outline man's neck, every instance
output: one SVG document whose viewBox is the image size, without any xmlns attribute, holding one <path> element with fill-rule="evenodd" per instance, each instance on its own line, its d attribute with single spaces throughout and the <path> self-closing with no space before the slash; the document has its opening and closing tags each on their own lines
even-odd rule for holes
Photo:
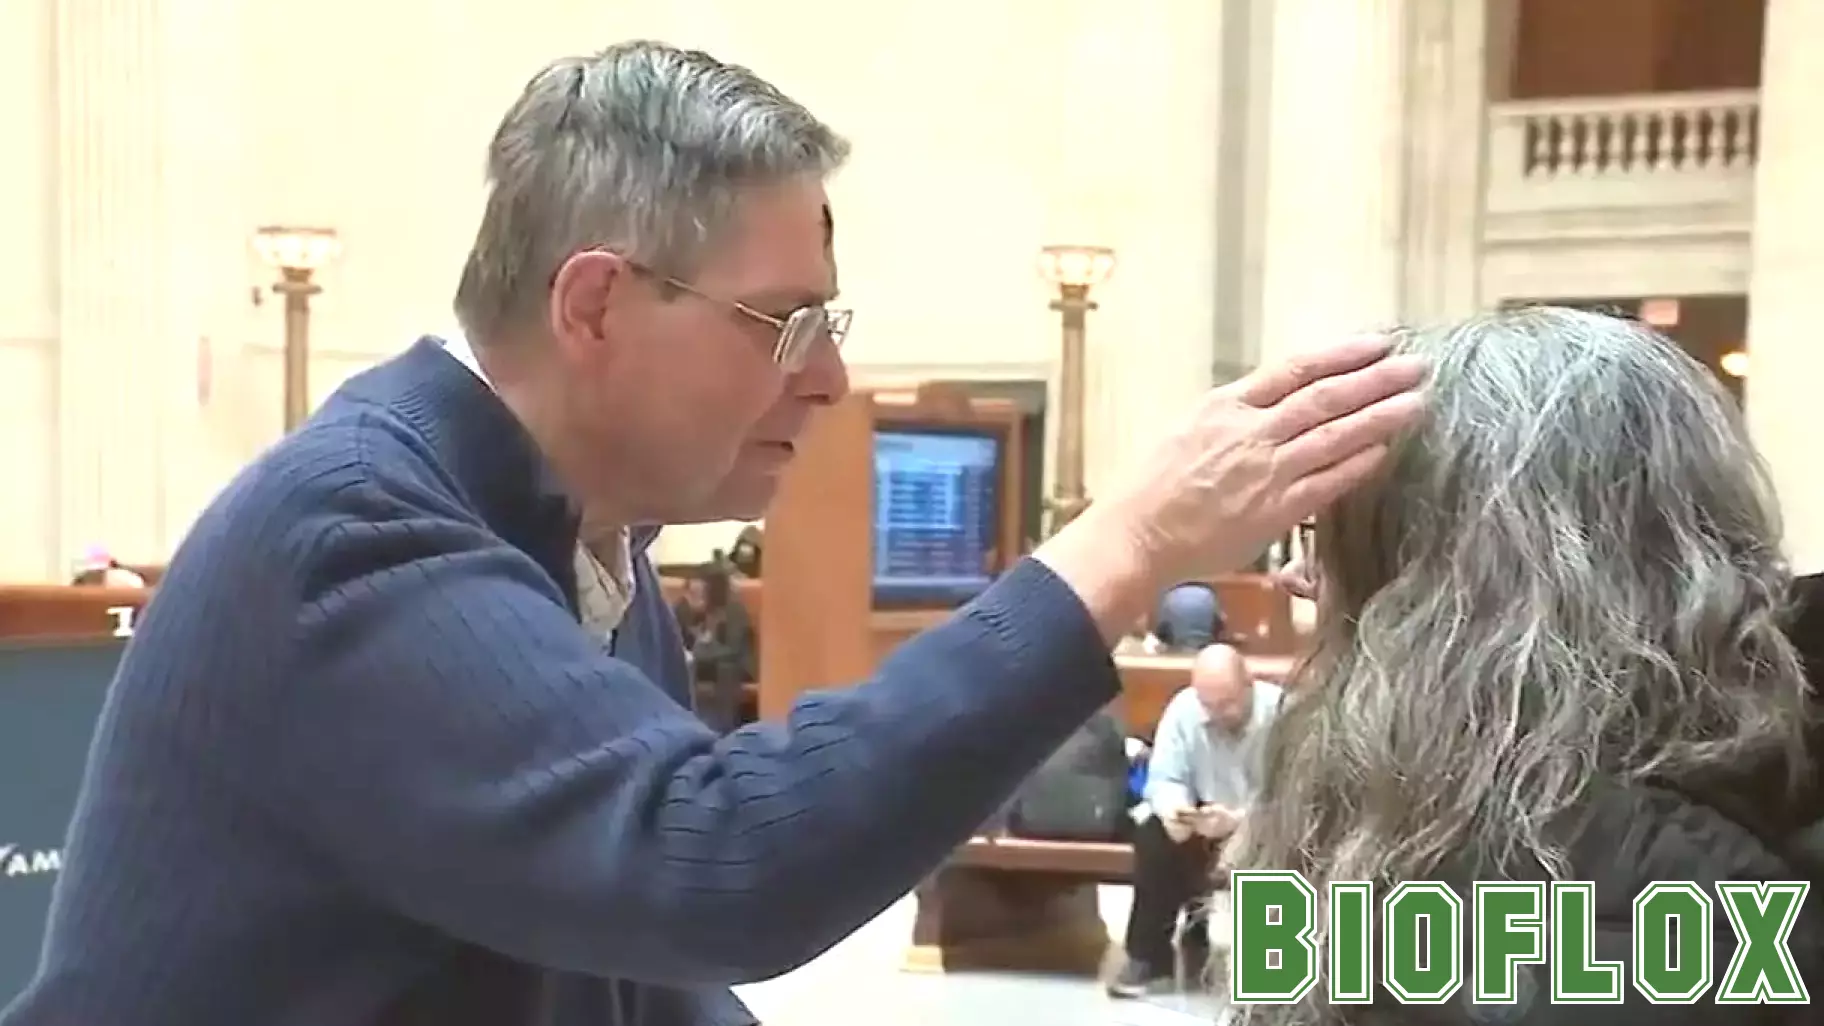
<svg viewBox="0 0 1824 1026">
<path fill-rule="evenodd" d="M 557 420 L 562 407 L 548 398 L 560 394 L 560 374 L 550 361 L 538 359 L 532 345 L 476 345 L 471 342 L 466 347 L 474 366 L 532 438 L 561 483 L 572 496 L 580 495 L 567 469 L 586 456 L 565 443 L 568 434 Z M 592 547 L 613 545 L 612 539 L 622 538 L 630 524 L 629 518 L 594 501 L 586 503 L 582 537 Z"/>
</svg>

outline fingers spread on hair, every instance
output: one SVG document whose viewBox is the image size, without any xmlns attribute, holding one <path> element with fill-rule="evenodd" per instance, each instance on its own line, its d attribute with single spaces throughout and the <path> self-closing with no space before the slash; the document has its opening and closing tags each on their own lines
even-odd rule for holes
<svg viewBox="0 0 1824 1026">
<path fill-rule="evenodd" d="M 1300 478 L 1284 491 L 1283 500 L 1289 512 L 1301 517 L 1315 515 L 1372 478 L 1380 469 L 1389 451 L 1385 445 L 1375 445 L 1355 452 L 1344 459 Z"/>
<path fill-rule="evenodd" d="M 1395 396 L 1410 395 L 1424 379 L 1427 368 L 1422 360 L 1412 357 L 1392 357 L 1354 371 L 1326 378 L 1299 389 L 1269 411 L 1268 441 L 1282 444 Z"/>
<path fill-rule="evenodd" d="M 1235 383 L 1236 394 L 1247 404 L 1263 408 L 1275 405 L 1300 389 L 1322 379 L 1358 370 L 1384 358 L 1393 344 L 1389 338 L 1379 334 L 1359 336 L 1339 344 L 1320 348 L 1256 370 Z"/>
<path fill-rule="evenodd" d="M 1297 480 L 1343 462 L 1363 451 L 1384 446 L 1395 436 L 1412 424 L 1423 409 L 1422 398 L 1416 393 L 1402 392 L 1382 399 L 1352 413 L 1319 425 L 1279 446 L 1277 453 L 1280 473 L 1288 480 Z"/>
</svg>

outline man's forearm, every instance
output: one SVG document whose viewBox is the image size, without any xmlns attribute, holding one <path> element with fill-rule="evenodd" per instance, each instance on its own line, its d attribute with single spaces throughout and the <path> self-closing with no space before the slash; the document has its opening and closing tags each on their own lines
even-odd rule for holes
<svg viewBox="0 0 1824 1026">
<path fill-rule="evenodd" d="M 530 964 L 677 986 L 750 982 L 786 972 L 816 955 L 900 897 L 973 833 L 1064 740 L 1117 694 L 1118 679 L 1101 636 L 1071 589 L 1038 562 L 1024 562 L 948 622 L 900 647 L 867 684 L 805 696 L 782 722 L 756 723 L 720 738 L 629 665 L 608 658 L 540 588 L 542 578 L 478 574 L 454 560 L 435 571 L 353 588 L 351 604 L 328 627 L 338 644 L 299 643 L 299 672 L 317 686 L 287 691 L 283 732 L 258 742 L 280 779 L 274 796 L 364 885 L 402 915 Z M 446 631 L 433 656 L 402 642 L 477 608 L 507 609 L 524 638 L 505 646 L 481 634 Z M 372 724 L 405 722 L 415 730 L 379 732 Z"/>
<path fill-rule="evenodd" d="M 1093 506 L 1034 551 L 1033 558 L 1045 564 L 1077 594 L 1111 649 L 1150 612 L 1163 588 L 1142 549 L 1141 541 L 1102 523 L 1117 514 L 1109 508 Z"/>
<path fill-rule="evenodd" d="M 1047 569 L 1036 565 L 1020 567 L 961 617 L 902 646 L 866 685 L 813 697 L 795 708 L 788 721 L 809 747 L 823 746 L 810 724 L 820 721 L 854 731 L 846 742 L 869 771 L 824 777 L 817 790 L 804 795 L 807 843 L 780 846 L 754 872 L 780 884 L 776 889 L 750 890 L 751 901 L 730 903 L 728 910 L 771 950 L 749 976 L 764 976 L 793 968 L 885 908 L 976 831 L 1058 745 L 1117 693 L 1118 677 L 1077 604 L 1067 599 Z M 776 728 L 756 724 L 727 738 L 729 768 L 742 764 L 741 753 L 776 740 Z M 847 882 L 840 892 L 829 884 L 833 878 Z"/>
</svg>

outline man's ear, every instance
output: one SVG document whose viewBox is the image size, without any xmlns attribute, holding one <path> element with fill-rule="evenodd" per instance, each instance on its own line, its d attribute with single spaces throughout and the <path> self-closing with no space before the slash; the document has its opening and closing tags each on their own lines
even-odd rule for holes
<svg viewBox="0 0 1824 1026">
<path fill-rule="evenodd" d="M 561 264 L 553 276 L 548 305 L 548 317 L 551 330 L 561 344 L 586 343 L 601 340 L 604 329 L 605 313 L 617 289 L 623 289 L 631 277 L 629 263 L 617 254 L 601 250 L 587 250 L 572 255 Z"/>
</svg>

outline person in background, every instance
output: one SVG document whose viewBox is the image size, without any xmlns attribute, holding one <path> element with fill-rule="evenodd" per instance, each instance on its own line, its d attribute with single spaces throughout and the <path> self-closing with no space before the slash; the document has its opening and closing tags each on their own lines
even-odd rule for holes
<svg viewBox="0 0 1824 1026">
<path fill-rule="evenodd" d="M 1161 651 L 1170 652 L 1195 653 L 1208 646 L 1225 640 L 1225 624 L 1219 595 L 1209 583 L 1193 581 L 1179 584 L 1168 590 L 1161 598 L 1151 634 Z"/>
<path fill-rule="evenodd" d="M 1374 336 L 1310 350 L 1212 390 L 1085 513 L 940 625 L 905 643 L 867 681 L 808 692 L 780 717 L 718 735 L 690 711 L 691 681 L 676 625 L 646 554 L 659 525 L 761 518 L 811 417 L 848 393 L 827 178 L 844 162 L 848 144 L 807 109 L 745 68 L 656 42 L 630 41 L 541 68 L 513 101 L 488 148 L 486 202 L 454 296 L 460 335 L 424 338 L 343 383 L 306 422 L 245 468 L 196 520 L 120 664 L 99 723 L 58 879 L 39 969 L 0 1026 L 749 1026 L 755 1019 L 728 988 L 800 967 L 898 900 L 946 859 L 1077 727 L 1120 693 L 1110 649 L 1171 581 L 1223 573 L 1372 473 L 1391 439 L 1422 410 L 1425 367 Z"/>
<path fill-rule="evenodd" d="M 1282 696 L 1278 686 L 1254 680 L 1240 651 L 1223 644 L 1199 650 L 1191 668 L 1191 683 L 1168 702 L 1159 722 L 1146 772 L 1143 818 L 1134 831 L 1133 900 L 1125 937 L 1125 963 L 1108 988 L 1113 997 L 1139 997 L 1175 979 L 1178 958 L 1199 969 L 1207 961 L 1209 936 L 1203 909 L 1217 866 L 1217 853 L 1245 817 L 1259 787 L 1261 749 Z M 1181 935 L 1183 951 L 1174 951 L 1174 940 Z M 1190 917 L 1180 930 L 1180 916 Z"/>
<path fill-rule="evenodd" d="M 762 564 L 763 532 L 761 526 L 750 524 L 742 528 L 728 557 L 731 564 L 738 574 L 749 579 L 760 579 Z"/>
<path fill-rule="evenodd" d="M 71 580 L 72 585 L 90 587 L 94 586 L 120 588 L 144 588 L 149 585 L 143 575 L 121 564 L 102 546 L 92 546 L 85 551 Z"/>
<path fill-rule="evenodd" d="M 1714 989 L 1691 1004 L 1650 1003 L 1632 986 L 1634 899 L 1654 881 L 1694 881 L 1714 902 L 1713 932 L 1700 938 L 1720 989 L 1737 947 L 1719 881 L 1824 881 L 1792 841 L 1816 803 L 1816 768 L 1804 734 L 1815 725 L 1803 663 L 1790 637 L 1816 628 L 1787 618 L 1794 585 L 1782 560 L 1777 501 L 1736 405 L 1707 368 L 1647 326 L 1587 312 L 1538 307 L 1484 316 L 1403 337 L 1399 348 L 1434 362 L 1433 402 L 1375 482 L 1320 513 L 1302 556 L 1281 577 L 1287 589 L 1318 604 L 1314 650 L 1288 681 L 1288 699 L 1267 747 L 1265 784 L 1232 859 L 1233 867 L 1300 871 L 1320 895 L 1331 881 L 1370 881 L 1377 895 L 1406 880 L 1444 881 L 1470 906 L 1475 881 L 1594 881 L 1590 959 L 1620 963 L 1616 998 L 1583 1005 L 1556 1000 L 1548 965 L 1518 964 L 1506 1007 L 1478 1003 L 1468 984 L 1441 1005 L 1402 1005 L 1380 985 L 1363 1006 L 1329 1006 L 1322 983 L 1298 1004 L 1249 1007 L 1244 1021 L 1259 1026 L 1476 1026 L 1697 1026 L 1719 1020 Z M 1794 966 L 1815 988 L 1824 977 L 1824 914 L 1813 892 L 1788 935 Z M 1735 1004 L 1720 1018 L 1736 1026 L 1816 1024 L 1814 1005 Z"/>
<path fill-rule="evenodd" d="M 711 727 L 724 732 L 738 727 L 745 685 L 758 679 L 757 639 L 747 609 L 733 593 L 733 583 L 728 565 L 713 559 L 686 580 L 684 594 L 675 608 L 687 650 L 691 654 L 698 712 Z"/>
<path fill-rule="evenodd" d="M 673 610 L 686 650 L 690 649 L 706 619 L 709 601 L 707 584 L 702 564 L 691 568 L 683 578 L 683 585 L 678 598 L 673 604 Z"/>
</svg>

